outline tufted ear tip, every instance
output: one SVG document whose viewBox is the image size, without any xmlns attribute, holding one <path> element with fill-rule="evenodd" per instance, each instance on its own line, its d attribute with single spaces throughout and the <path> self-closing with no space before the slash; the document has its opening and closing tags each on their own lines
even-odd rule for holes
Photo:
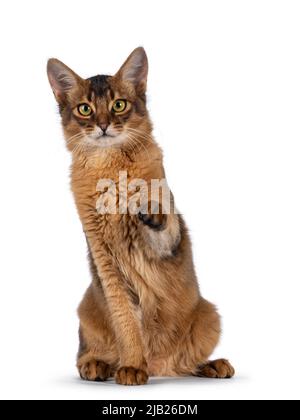
<svg viewBox="0 0 300 420">
<path fill-rule="evenodd" d="M 52 65 L 57 62 L 61 62 L 57 59 L 52 57 L 53 58 L 49 58 L 47 62 L 47 71 L 50 67 L 51 68 Z"/>
<path fill-rule="evenodd" d="M 47 71 L 48 77 L 50 73 L 51 74 L 55 67 L 56 66 L 63 65 L 63 63 L 59 60 L 55 58 L 49 58 L 47 62 Z"/>
<path fill-rule="evenodd" d="M 146 52 L 143 46 L 140 46 L 136 48 L 132 53 L 136 53 L 143 54 L 146 56 Z"/>
<path fill-rule="evenodd" d="M 117 74 L 122 80 L 131 82 L 136 86 L 142 86 L 146 87 L 148 72 L 148 60 L 146 52 L 144 48 L 140 46 L 133 51 L 129 56 L 118 72 Z"/>
</svg>

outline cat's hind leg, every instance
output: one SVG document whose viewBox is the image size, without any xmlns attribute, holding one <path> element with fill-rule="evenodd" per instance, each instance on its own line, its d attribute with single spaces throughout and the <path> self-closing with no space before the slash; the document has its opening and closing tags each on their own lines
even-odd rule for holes
<svg viewBox="0 0 300 420">
<path fill-rule="evenodd" d="M 210 361 L 204 364 L 198 366 L 195 376 L 209 378 L 214 378 L 227 379 L 231 378 L 235 375 L 235 371 L 234 369 L 228 360 L 224 359 L 218 359 L 220 360 Z"/>
<path fill-rule="evenodd" d="M 232 378 L 236 372 L 228 360 L 222 359 L 211 361 L 208 360 L 219 340 L 221 332 L 220 319 L 214 305 L 201 298 L 199 302 L 193 327 L 191 340 L 194 345 L 194 350 L 193 357 L 196 357 L 197 365 L 193 375 L 200 377 L 225 379 L 226 378 Z"/>
<path fill-rule="evenodd" d="M 209 361 L 210 357 L 218 344 L 221 332 L 220 318 L 214 305 L 202 298 L 201 297 L 194 312 L 194 316 L 189 330 L 184 338 L 184 344 L 177 355 L 178 357 L 175 366 L 176 374 L 183 375 L 191 375 L 210 378 L 231 378 L 235 373 L 233 368 L 227 360 L 223 359 L 213 361 Z"/>
</svg>

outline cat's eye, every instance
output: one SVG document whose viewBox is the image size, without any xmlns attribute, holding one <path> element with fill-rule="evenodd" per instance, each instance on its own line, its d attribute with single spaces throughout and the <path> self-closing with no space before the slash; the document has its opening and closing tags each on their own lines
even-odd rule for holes
<svg viewBox="0 0 300 420">
<path fill-rule="evenodd" d="M 127 101 L 122 99 L 121 99 L 114 101 L 112 108 L 115 113 L 119 113 L 124 112 L 127 106 Z"/>
<path fill-rule="evenodd" d="M 92 114 L 92 109 L 88 104 L 84 103 L 78 106 L 78 111 L 81 116 L 88 117 Z"/>
</svg>

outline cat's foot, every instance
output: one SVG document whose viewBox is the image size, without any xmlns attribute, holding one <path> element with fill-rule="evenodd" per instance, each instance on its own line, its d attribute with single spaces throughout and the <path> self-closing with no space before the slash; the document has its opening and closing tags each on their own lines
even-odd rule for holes
<svg viewBox="0 0 300 420">
<path fill-rule="evenodd" d="M 147 383 L 148 379 L 148 375 L 144 370 L 140 369 L 136 369 L 132 367 L 122 367 L 116 372 L 115 377 L 115 379 L 118 384 L 123 385 L 143 385 Z"/>
<path fill-rule="evenodd" d="M 235 371 L 231 364 L 230 364 L 228 360 L 222 359 L 220 359 L 215 361 L 210 361 L 205 364 L 201 365 L 199 365 L 197 369 L 196 376 L 208 378 L 215 378 L 226 379 L 234 377 Z"/>
<path fill-rule="evenodd" d="M 92 381 L 96 381 L 98 382 L 107 380 L 111 375 L 111 370 L 109 365 L 102 361 L 93 360 L 89 360 L 91 361 L 81 364 L 83 365 L 78 366 L 79 373 L 81 378 L 85 380 Z"/>
</svg>

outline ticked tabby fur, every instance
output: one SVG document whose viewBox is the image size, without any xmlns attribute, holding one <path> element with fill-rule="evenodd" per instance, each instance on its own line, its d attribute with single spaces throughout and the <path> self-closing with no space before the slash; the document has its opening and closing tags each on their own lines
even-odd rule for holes
<svg viewBox="0 0 300 420">
<path fill-rule="evenodd" d="M 72 154 L 71 182 L 76 204 L 88 244 L 92 281 L 79 307 L 80 329 L 80 344 L 77 363 L 80 376 L 85 380 L 101 381 L 114 376 L 117 383 L 126 385 L 145 384 L 150 376 L 180 376 L 193 375 L 217 378 L 233 377 L 234 371 L 227 360 L 208 361 L 220 338 L 220 319 L 215 307 L 201 296 L 194 268 L 190 239 L 183 218 L 173 210 L 167 216 L 160 211 L 156 214 L 100 214 L 97 210 L 97 201 L 103 192 L 97 188 L 99 179 L 110 179 L 118 185 L 120 171 L 127 171 L 129 182 L 134 179 L 143 179 L 150 185 L 152 180 L 165 178 L 162 153 L 152 135 L 152 126 L 146 106 L 146 85 L 148 69 L 147 57 L 143 48 L 136 48 L 114 76 L 99 75 L 85 80 L 57 59 L 50 59 L 47 68 L 49 81 L 59 106 L 67 147 Z"/>
</svg>

